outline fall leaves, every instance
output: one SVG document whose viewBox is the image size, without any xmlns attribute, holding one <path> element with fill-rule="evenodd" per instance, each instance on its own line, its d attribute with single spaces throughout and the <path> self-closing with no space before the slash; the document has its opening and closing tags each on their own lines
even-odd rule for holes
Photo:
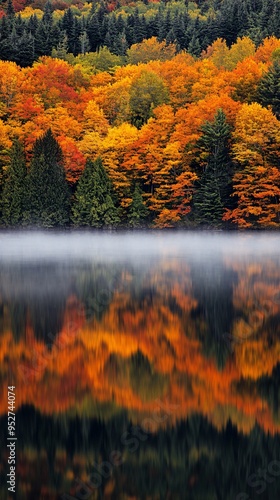
<svg viewBox="0 0 280 500">
<path fill-rule="evenodd" d="M 280 207 L 279 203 L 280 189 L 279 153 L 280 135 L 280 123 L 271 111 L 256 103 L 243 105 L 236 118 L 236 127 L 233 137 L 235 141 L 233 148 L 234 157 L 242 167 L 238 170 L 233 179 L 234 187 L 234 194 L 238 199 L 238 207 L 226 213 L 225 220 L 234 220 L 241 227 L 252 227 L 256 225 L 262 227 L 279 225 Z"/>
<path fill-rule="evenodd" d="M 30 68 L 19 68 L 14 62 L 0 62 L 0 129 L 0 161 L 4 173 L 9 161 L 8 154 L 14 139 L 19 139 L 24 146 L 28 170 L 35 141 L 50 128 L 63 151 L 66 180 L 74 194 L 87 160 L 94 161 L 100 157 L 117 196 L 117 203 L 124 221 L 132 202 L 134 189 L 137 184 L 151 223 L 159 227 L 173 226 L 179 224 L 196 224 L 193 208 L 194 197 L 199 191 L 205 168 L 205 151 L 199 147 L 205 123 L 214 123 L 218 111 L 222 110 L 229 128 L 228 151 L 233 167 L 229 182 L 232 186 L 232 197 L 222 210 L 222 221 L 242 227 L 275 227 L 279 225 L 279 122 L 270 106 L 269 93 L 266 99 L 266 89 L 278 70 L 276 61 L 280 43 L 276 38 L 266 39 L 257 50 L 247 37 L 240 39 L 229 49 L 221 39 L 214 42 L 200 60 L 196 60 L 187 53 L 174 54 L 174 47 L 152 38 L 130 48 L 131 61 L 137 63 L 98 72 L 91 66 L 91 54 L 75 57 L 72 65 L 65 61 L 44 56 Z M 147 62 L 147 49 L 151 50 L 152 58 Z M 226 169 L 222 162 L 219 168 Z"/>
<path fill-rule="evenodd" d="M 226 253 L 218 268 L 206 259 L 196 263 L 184 258 L 163 258 L 146 266 L 92 263 L 71 266 L 71 273 L 57 273 L 57 268 L 50 266 L 36 273 L 36 283 L 40 286 L 43 277 L 50 276 L 45 291 L 37 297 L 37 288 L 31 286 L 20 300 L 9 285 L 19 270 L 13 266 L 3 271 L 1 286 L 3 321 L 0 353 L 2 376 L 6 378 L 8 365 L 13 367 L 15 380 L 21 387 L 19 404 L 33 403 L 42 413 L 65 412 L 76 404 L 79 408 L 84 400 L 114 402 L 130 411 L 144 412 L 150 408 L 153 391 L 158 390 L 178 406 L 174 416 L 174 422 L 195 412 L 204 414 L 220 429 L 225 422 L 219 421 L 219 408 L 228 408 L 231 420 L 246 433 L 254 426 L 255 420 L 266 430 L 272 432 L 279 431 L 279 420 L 273 418 L 272 409 L 263 392 L 258 392 L 257 385 L 266 377 L 273 377 L 273 370 L 279 364 L 280 348 L 277 319 L 280 311 L 280 303 L 274 299 L 279 290 L 279 259 L 268 258 L 262 261 L 250 254 L 244 260 L 236 259 Z M 22 270 L 22 282 L 31 284 L 29 270 Z M 246 386 L 245 378 L 256 389 L 249 394 L 241 390 Z M 219 365 L 219 351 L 224 347 L 226 356 L 223 365 Z M 4 398 L 0 399 L 0 412 L 6 409 Z M 51 393 L 58 394 L 59 398 L 46 397 Z M 57 275 L 68 279 L 57 282 Z M 73 387 L 78 387 L 78 392 L 73 391 Z"/>
</svg>

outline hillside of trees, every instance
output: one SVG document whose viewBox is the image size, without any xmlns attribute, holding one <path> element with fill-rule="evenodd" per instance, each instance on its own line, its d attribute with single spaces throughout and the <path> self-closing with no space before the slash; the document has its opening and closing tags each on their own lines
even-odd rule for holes
<svg viewBox="0 0 280 500">
<path fill-rule="evenodd" d="M 89 263 L 76 267 L 71 264 L 63 269 L 58 265 L 47 264 L 44 268 L 39 264 L 2 266 L 0 281 L 0 296 L 1 380 L 8 385 L 10 376 L 18 388 L 17 407 L 30 404 L 46 415 L 70 413 L 71 409 L 80 415 L 99 416 L 103 419 L 108 415 L 115 415 L 120 408 L 125 408 L 134 423 L 138 416 L 152 412 L 157 399 L 168 400 L 174 407 L 170 420 L 170 424 L 197 413 L 207 418 L 220 431 L 230 419 L 240 432 L 248 434 L 256 423 L 267 433 L 274 435 L 280 433 L 280 398 L 279 387 L 280 365 L 280 313 L 279 290 L 280 270 L 278 261 L 261 262 L 257 257 L 243 262 L 228 258 L 227 263 L 218 268 L 205 262 L 192 263 L 186 260 L 164 258 L 148 263 L 144 271 L 136 265 Z M 6 396 L 3 391 L 0 398 L 0 414 L 6 413 Z M 21 287 L 16 286 L 20 275 Z"/>
<path fill-rule="evenodd" d="M 125 411 L 103 423 L 99 418 L 89 419 L 86 414 L 54 418 L 44 415 L 34 409 L 30 404 L 18 410 L 18 430 L 24 438 L 24 446 L 20 440 L 17 446 L 17 487 L 22 500 L 28 500 L 32 498 L 58 500 L 74 500 L 83 495 L 95 500 L 112 496 L 126 500 L 133 498 L 165 498 L 194 500 L 198 499 L 213 500 L 219 496 L 225 500 L 247 500 L 258 497 L 264 490 L 267 500 L 275 500 L 279 492 L 279 461 L 275 458 L 276 450 L 279 446 L 279 436 L 271 436 L 255 425 L 249 435 L 240 434 L 231 422 L 219 432 L 203 416 L 195 414 L 173 426 L 146 434 L 139 425 L 134 425 Z M 101 468 L 103 463 L 108 464 L 112 450 L 117 450 L 121 465 Z M 127 446 L 122 441 L 122 429 L 127 433 Z M 6 493 L 4 479 L 0 491 L 4 497 Z M 0 422 L 3 427 L 6 422 L 6 417 L 1 417 Z M 6 465 L 4 455 L 0 464 Z M 99 488 L 94 488 L 95 483 L 101 484 Z M 102 477 L 99 483 L 93 479 Z M 96 473 L 99 469 L 102 475 Z"/>
<path fill-rule="evenodd" d="M 31 262 L 29 266 L 12 263 L 2 267 L 0 277 L 0 378 L 6 387 L 12 379 L 17 389 L 17 433 L 21 438 L 17 446 L 17 487 L 23 499 L 37 498 L 62 499 L 58 492 L 75 496 L 75 477 L 87 481 L 91 462 L 107 461 L 112 450 L 120 450 L 125 462 L 105 478 L 99 491 L 120 497 L 120 493 L 143 498 L 166 498 L 165 491 L 169 491 L 172 499 L 190 498 L 221 498 L 231 500 L 241 492 L 249 492 L 248 498 L 256 498 L 262 483 L 260 474 L 258 490 L 253 489 L 247 478 L 259 470 L 267 470 L 267 464 L 278 458 L 280 423 L 280 344 L 279 259 L 262 261 L 258 257 L 241 260 L 227 256 L 222 267 L 214 267 L 209 261 L 161 258 L 147 263 L 139 268 L 137 264 L 88 262 L 78 266 Z M 274 500 L 279 490 L 279 475 L 275 481 L 267 481 L 266 499 Z M 7 396 L 4 390 L 0 396 L 0 424 L 6 426 Z M 7 464 L 8 451 L 0 456 L 1 478 Z M 133 453 L 133 440 L 142 425 L 138 448 Z M 129 433 L 126 444 L 121 439 L 125 431 Z M 4 480 L 0 487 L 0 496 L 6 485 Z"/>
<path fill-rule="evenodd" d="M 16 226 L 160 227 L 278 228 L 280 223 L 280 172 L 279 168 L 280 114 L 280 2 L 276 0 L 210 0 L 194 2 L 124 2 L 78 3 L 69 7 L 65 2 L 20 4 L 7 0 L 0 21 L 0 211 L 1 227 Z"/>
<path fill-rule="evenodd" d="M 60 52 L 65 51 L 77 55 L 95 51 L 104 46 L 116 55 L 125 56 L 129 48 L 134 44 L 155 36 L 160 41 L 176 44 L 176 50 L 187 50 L 192 56 L 197 56 L 218 38 L 224 39 L 230 47 L 240 37 L 247 36 L 258 45 L 265 37 L 272 36 L 280 37 L 280 9 L 279 0 L 202 0 L 196 2 L 184 1 L 141 2 L 109 1 L 94 2 L 90 4 L 79 1 L 69 6 L 61 0 L 43 2 L 39 0 L 27 5 L 18 3 L 22 0 L 6 0 L 5 13 L 3 9 L 0 27 L 0 59 L 18 62 L 21 66 L 27 66 L 43 55 L 51 55 L 53 50 Z M 15 17 L 15 10 L 19 11 Z"/>
</svg>

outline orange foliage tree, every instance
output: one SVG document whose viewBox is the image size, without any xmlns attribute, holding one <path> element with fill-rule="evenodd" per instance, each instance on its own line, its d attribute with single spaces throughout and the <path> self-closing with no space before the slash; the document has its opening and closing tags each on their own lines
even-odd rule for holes
<svg viewBox="0 0 280 500">
<path fill-rule="evenodd" d="M 196 144 L 201 135 L 201 126 L 206 121 L 212 121 L 218 109 L 222 108 L 233 131 L 234 142 L 233 155 L 240 168 L 235 172 L 234 183 L 238 206 L 224 217 L 244 228 L 259 225 L 278 225 L 279 175 L 279 143 L 278 122 L 271 112 L 254 103 L 258 83 L 276 57 L 280 47 L 280 40 L 274 37 L 266 38 L 256 50 L 252 42 L 244 36 L 229 48 L 222 39 L 217 39 L 197 60 L 185 51 L 175 55 L 174 46 L 151 39 L 131 47 L 129 54 L 129 64 L 104 71 L 92 66 L 97 54 L 89 54 L 79 58 L 73 58 L 73 65 L 63 60 L 43 56 L 32 67 L 20 68 L 13 62 L 0 61 L 0 113 L 4 144 L 1 164 L 7 164 L 8 145 L 16 137 L 24 144 L 28 168 L 35 140 L 51 127 L 64 153 L 67 181 L 74 186 L 85 167 L 85 158 L 95 159 L 100 155 L 115 188 L 124 216 L 131 202 L 133 184 L 139 182 L 144 195 L 144 200 L 158 226 L 174 225 L 182 221 L 190 209 L 193 187 L 196 177 L 191 167 L 196 157 Z"/>
<path fill-rule="evenodd" d="M 233 134 L 234 139 L 233 154 L 240 166 L 234 177 L 234 195 L 238 200 L 238 207 L 227 212 L 224 218 L 226 220 L 232 220 L 241 227 L 268 226 L 279 226 L 280 220 L 280 207 L 279 203 L 280 191 L 280 172 L 278 166 L 279 162 L 280 124 L 271 111 L 256 103 L 251 104 L 244 104 L 237 115 L 235 132 Z"/>
</svg>

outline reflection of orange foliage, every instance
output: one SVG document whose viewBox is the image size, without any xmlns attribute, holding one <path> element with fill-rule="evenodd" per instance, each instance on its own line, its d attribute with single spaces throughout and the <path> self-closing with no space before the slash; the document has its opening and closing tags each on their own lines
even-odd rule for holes
<svg viewBox="0 0 280 500">
<path fill-rule="evenodd" d="M 273 369 L 279 360 L 280 346 L 280 342 L 276 342 L 273 347 L 269 346 L 267 341 L 268 333 L 268 328 L 266 324 L 270 317 L 279 314 L 280 310 L 280 303 L 275 299 L 279 291 L 279 284 L 280 276 L 279 269 L 273 261 L 266 261 L 265 268 L 265 272 L 262 264 L 257 261 L 255 262 L 250 259 L 249 263 L 243 262 L 235 266 L 235 269 L 239 275 L 238 283 L 234 291 L 234 295 L 233 299 L 236 310 L 242 312 L 242 317 L 236 319 L 233 328 L 233 335 L 237 342 L 235 347 L 236 363 L 243 377 L 249 377 L 255 380 L 264 375 L 271 375 Z M 261 337 L 257 334 L 261 331 Z"/>
<path fill-rule="evenodd" d="M 269 349 L 264 346 L 262 341 L 247 341 L 235 348 L 237 363 L 240 368 L 240 371 L 243 377 L 249 377 L 252 379 L 257 379 L 263 375 L 271 375 L 272 371 L 274 367 L 277 363 L 279 359 L 280 349 L 280 341 L 277 345 L 277 348 L 274 350 Z"/>
<path fill-rule="evenodd" d="M 15 344 L 8 330 L 2 337 L 0 356 L 3 377 L 7 378 L 8 366 L 13 368 L 17 389 L 17 408 L 24 403 L 32 403 L 44 413 L 63 412 L 73 407 L 81 407 L 85 397 L 102 402 L 114 401 L 116 405 L 126 407 L 136 420 L 136 414 L 146 414 L 155 410 L 155 399 L 152 392 L 149 398 L 149 378 L 146 387 L 147 397 L 143 398 L 131 383 L 129 363 L 139 350 L 149 360 L 151 380 L 165 380 L 159 387 L 161 397 L 176 406 L 169 417 L 173 422 L 194 412 L 198 412 L 208 417 L 218 428 L 222 428 L 229 418 L 244 432 L 250 431 L 256 420 L 268 432 L 280 431 L 273 421 L 269 406 L 256 391 L 245 395 L 235 389 L 237 383 L 245 376 L 255 380 L 264 375 L 271 375 L 274 366 L 280 361 L 280 345 L 279 341 L 266 350 L 266 328 L 261 329 L 262 336 L 256 337 L 265 320 L 280 309 L 279 304 L 268 307 L 269 299 L 275 291 L 268 278 L 276 275 L 277 269 L 273 263 L 267 265 L 267 275 L 259 263 L 252 262 L 247 267 L 237 263 L 233 265 L 240 278 L 234 290 L 234 306 L 237 312 L 243 307 L 244 319 L 236 317 L 234 328 L 234 339 L 243 341 L 234 343 L 234 357 L 229 358 L 222 371 L 218 369 L 214 359 L 207 359 L 203 353 L 201 343 L 196 337 L 195 323 L 191 314 L 197 303 L 192 296 L 192 286 L 188 268 L 170 260 L 143 277 L 142 287 L 152 287 L 154 291 L 152 302 L 144 295 L 139 302 L 126 291 L 127 284 L 133 283 L 133 275 L 123 273 L 120 287 L 116 292 L 108 309 L 100 320 L 93 319 L 86 324 L 82 307 L 74 297 L 70 297 L 67 303 L 62 330 L 49 350 L 44 343 L 36 340 L 30 327 L 26 327 L 26 338 Z M 6 400 L 4 394 L 0 400 L 0 410 L 2 414 L 6 412 Z M 27 370 L 26 375 L 27 383 L 23 380 L 21 369 L 23 365 Z M 110 368 L 113 354 L 120 362 Z M 168 306 L 170 298 L 177 307 Z M 261 303 L 267 308 L 267 312 L 261 310 Z"/>
</svg>

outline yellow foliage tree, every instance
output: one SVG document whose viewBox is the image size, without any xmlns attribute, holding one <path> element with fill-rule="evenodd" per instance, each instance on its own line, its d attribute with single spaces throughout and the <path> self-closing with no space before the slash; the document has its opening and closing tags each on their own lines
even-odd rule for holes
<svg viewBox="0 0 280 500">
<path fill-rule="evenodd" d="M 176 46 L 173 44 L 167 44 L 165 41 L 161 42 L 157 41 L 156 37 L 152 37 L 144 40 L 140 43 L 132 45 L 130 49 L 127 52 L 128 62 L 131 64 L 146 63 L 152 60 L 166 61 L 171 59 L 175 56 L 176 50 Z"/>
<path fill-rule="evenodd" d="M 104 115 L 103 111 L 95 101 L 91 100 L 87 103 L 84 113 L 84 120 L 83 127 L 86 132 L 97 132 L 100 136 L 104 135 L 108 132 L 109 124 L 107 120 Z"/>
<path fill-rule="evenodd" d="M 251 104 L 244 104 L 237 115 L 236 126 L 233 136 L 234 140 L 233 151 L 234 156 L 240 165 L 240 168 L 234 176 L 234 194 L 238 200 L 238 206 L 233 210 L 227 212 L 223 219 L 233 221 L 241 227 L 266 226 L 279 226 L 280 222 L 280 172 L 278 167 L 280 154 L 279 148 L 280 144 L 280 123 L 271 111 L 256 103 Z"/>
</svg>

